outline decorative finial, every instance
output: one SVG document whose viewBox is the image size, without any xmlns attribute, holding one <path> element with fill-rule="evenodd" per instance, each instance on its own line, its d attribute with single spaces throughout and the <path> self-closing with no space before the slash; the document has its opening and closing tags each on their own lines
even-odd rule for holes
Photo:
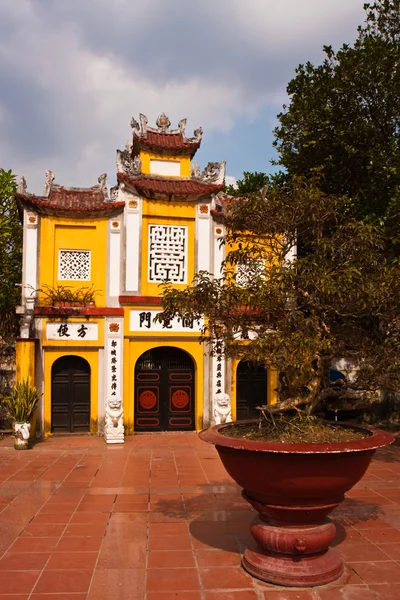
<svg viewBox="0 0 400 600">
<path fill-rule="evenodd" d="M 194 136 L 194 140 L 199 141 L 201 141 L 203 133 L 203 130 L 201 126 L 198 127 L 198 128 L 194 130 L 193 134 Z"/>
<path fill-rule="evenodd" d="M 25 177 L 22 175 L 21 174 L 17 188 L 18 193 L 21 194 L 25 194 L 27 190 L 27 185 Z"/>
<path fill-rule="evenodd" d="M 158 129 L 163 133 L 167 132 L 170 127 L 171 123 L 169 117 L 164 113 L 162 113 L 157 119 L 156 124 Z"/>
<path fill-rule="evenodd" d="M 105 199 L 108 199 L 107 177 L 107 173 L 103 173 L 98 177 L 98 181 L 100 185 L 101 190 Z"/>
<path fill-rule="evenodd" d="M 146 137 L 147 133 L 147 128 L 148 120 L 146 116 L 141 113 L 140 112 L 139 117 L 141 128 L 141 135 L 144 137 Z"/>
<path fill-rule="evenodd" d="M 55 176 L 51 170 L 47 170 L 45 174 L 44 196 L 49 196 L 51 190 L 52 184 L 55 178 Z"/>
<path fill-rule="evenodd" d="M 140 128 L 139 124 L 133 116 L 130 123 L 132 130 L 139 132 Z"/>
<path fill-rule="evenodd" d="M 182 119 L 181 119 L 178 124 L 178 128 L 183 138 L 184 136 L 185 138 L 185 131 L 187 120 L 186 118 Z"/>
</svg>

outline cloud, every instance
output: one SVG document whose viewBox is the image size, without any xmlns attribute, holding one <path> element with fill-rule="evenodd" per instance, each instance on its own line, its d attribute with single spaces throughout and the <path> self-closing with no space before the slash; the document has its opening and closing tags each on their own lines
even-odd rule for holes
<svg viewBox="0 0 400 600">
<path fill-rule="evenodd" d="M 255 121 L 263 116 L 270 123 L 285 100 L 285 86 L 298 62 L 320 60 L 322 43 L 334 44 L 355 39 L 356 25 L 364 19 L 360 0 L 308 0 L 306 4 L 293 0 L 262 0 L 192 0 L 189 7 L 187 0 L 148 0 L 141 2 L 130 0 L 71 0 L 51 3 L 40 0 L 3 0 L 0 6 L 0 74 L 2 85 L 0 100 L 0 123 L 2 127 L 0 146 L 0 165 L 26 175 L 29 189 L 40 192 L 43 184 L 44 171 L 49 167 L 55 172 L 57 181 L 69 185 L 93 185 L 101 172 L 115 173 L 115 149 L 122 146 L 131 133 L 129 123 L 131 116 L 143 111 L 153 123 L 160 112 L 166 111 L 174 126 L 181 117 L 189 117 L 189 131 L 201 124 L 207 132 L 218 132 L 227 136 L 239 120 Z M 240 152 L 240 143 L 231 143 L 232 152 Z"/>
</svg>

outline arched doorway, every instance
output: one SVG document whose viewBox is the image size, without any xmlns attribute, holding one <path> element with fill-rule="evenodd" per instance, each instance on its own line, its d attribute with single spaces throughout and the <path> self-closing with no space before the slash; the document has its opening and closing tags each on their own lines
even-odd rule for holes
<svg viewBox="0 0 400 600">
<path fill-rule="evenodd" d="M 262 365 L 255 365 L 246 361 L 241 361 L 238 365 L 236 375 L 236 416 L 237 420 L 258 418 L 259 412 L 255 407 L 268 403 L 268 370 Z"/>
<path fill-rule="evenodd" d="M 195 426 L 194 367 L 192 358 L 183 350 L 173 347 L 159 347 L 147 351 L 139 357 L 135 369 L 135 411 L 134 422 L 136 431 L 174 431 L 193 430 Z"/>
<path fill-rule="evenodd" d="M 51 428 L 52 432 L 74 433 L 79 432 L 90 432 L 90 365 L 86 360 L 80 357 L 71 355 L 62 357 L 55 361 L 52 367 L 51 421 Z"/>
</svg>

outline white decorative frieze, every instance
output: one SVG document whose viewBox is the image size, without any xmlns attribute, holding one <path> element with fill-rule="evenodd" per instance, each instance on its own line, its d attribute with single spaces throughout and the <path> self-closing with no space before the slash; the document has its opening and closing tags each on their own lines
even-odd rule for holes
<svg viewBox="0 0 400 600">
<path fill-rule="evenodd" d="M 130 312 L 130 331 L 135 333 L 142 332 L 168 332 L 172 333 L 193 332 L 200 333 L 204 325 L 204 320 L 197 321 L 192 319 L 185 319 L 175 318 L 165 325 L 159 322 L 154 322 L 155 317 L 161 311 L 155 310 L 132 309 Z"/>
<path fill-rule="evenodd" d="M 149 235 L 148 282 L 160 282 L 167 281 L 184 284 L 187 283 L 187 234 L 188 228 L 184 226 L 158 225 L 150 224 L 148 229 Z"/>
<path fill-rule="evenodd" d="M 90 281 L 90 271 L 91 255 L 90 251 L 82 250 L 59 250 L 59 257 L 58 280 L 81 280 Z"/>
<path fill-rule="evenodd" d="M 48 340 L 77 341 L 94 341 L 98 340 L 98 323 L 80 322 L 58 321 L 60 322 L 48 322 L 46 326 L 46 336 Z"/>
</svg>

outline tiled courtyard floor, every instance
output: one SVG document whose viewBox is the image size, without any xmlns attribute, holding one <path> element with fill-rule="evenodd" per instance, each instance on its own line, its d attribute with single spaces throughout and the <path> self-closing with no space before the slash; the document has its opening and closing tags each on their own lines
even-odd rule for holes
<svg viewBox="0 0 400 600">
<path fill-rule="evenodd" d="M 337 540 L 346 563 L 345 575 L 334 584 L 314 589 L 290 589 L 264 584 L 250 577 L 240 568 L 240 553 L 251 540 L 247 529 L 254 512 L 240 496 L 240 491 L 225 472 L 214 449 L 199 440 L 195 433 L 142 435 L 127 438 L 124 446 L 107 446 L 102 439 L 89 437 L 59 437 L 46 440 L 27 452 L 14 452 L 10 438 L 0 442 L 0 600 L 349 600 L 400 600 L 400 448 L 394 447 L 378 452 L 366 476 L 350 494 L 343 506 L 334 513 L 338 528 Z"/>
</svg>

